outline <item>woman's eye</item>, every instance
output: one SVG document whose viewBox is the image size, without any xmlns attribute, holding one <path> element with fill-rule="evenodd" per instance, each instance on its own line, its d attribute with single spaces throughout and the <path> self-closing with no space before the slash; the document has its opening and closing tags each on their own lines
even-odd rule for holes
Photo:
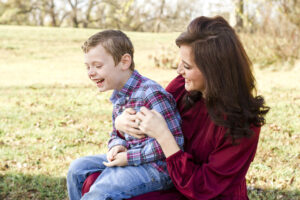
<svg viewBox="0 0 300 200">
<path fill-rule="evenodd" d="M 190 67 L 186 65 L 183 65 L 185 69 L 190 69 Z"/>
</svg>

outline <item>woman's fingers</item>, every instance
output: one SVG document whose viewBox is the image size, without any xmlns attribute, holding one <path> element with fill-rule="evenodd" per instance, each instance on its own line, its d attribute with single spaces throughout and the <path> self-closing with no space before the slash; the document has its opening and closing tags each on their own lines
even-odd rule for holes
<svg viewBox="0 0 300 200">
<path fill-rule="evenodd" d="M 145 116 L 140 112 L 139 111 L 136 115 L 136 119 L 142 121 L 143 120 Z M 136 123 L 135 122 L 135 124 L 136 124 Z"/>
<path fill-rule="evenodd" d="M 134 120 L 133 120 L 129 122 L 128 123 L 128 128 L 133 128 L 138 129 L 139 128 L 138 125 L 137 120 L 140 120 L 136 118 L 138 117 L 135 117 Z"/>
<path fill-rule="evenodd" d="M 164 119 L 162 115 L 162 114 L 155 110 L 151 110 L 152 114 L 153 114 L 161 119 Z"/>
<path fill-rule="evenodd" d="M 136 111 L 132 108 L 127 108 L 123 111 L 125 112 L 131 115 L 137 114 L 136 113 Z"/>
<path fill-rule="evenodd" d="M 135 115 L 138 120 L 142 121 L 148 117 L 149 117 L 149 115 L 150 113 L 146 111 L 150 111 L 146 108 L 144 108 L 148 110 L 141 109 L 145 107 L 142 107 L 139 112 Z"/>
<path fill-rule="evenodd" d="M 151 110 L 150 110 L 147 108 L 143 106 L 143 107 L 140 108 L 140 112 L 145 115 L 147 116 L 147 115 L 151 114 Z"/>
<path fill-rule="evenodd" d="M 132 134 L 131 133 L 132 136 L 140 139 L 146 137 L 146 135 L 139 129 L 132 128 L 130 131 Z"/>
</svg>

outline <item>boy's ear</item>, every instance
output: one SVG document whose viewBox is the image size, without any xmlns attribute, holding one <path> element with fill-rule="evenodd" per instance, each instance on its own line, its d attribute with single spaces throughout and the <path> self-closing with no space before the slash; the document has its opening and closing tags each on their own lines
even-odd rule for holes
<svg viewBox="0 0 300 200">
<path fill-rule="evenodd" d="M 129 69 L 132 62 L 132 60 L 131 56 L 127 53 L 123 55 L 120 62 L 123 70 L 125 70 Z"/>
</svg>

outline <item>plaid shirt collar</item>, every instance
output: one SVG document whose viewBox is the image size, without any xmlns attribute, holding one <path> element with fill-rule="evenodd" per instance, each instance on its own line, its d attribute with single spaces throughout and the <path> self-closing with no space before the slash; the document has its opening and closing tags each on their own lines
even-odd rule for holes
<svg viewBox="0 0 300 200">
<path fill-rule="evenodd" d="M 111 94 L 110 100 L 113 104 L 117 103 L 122 105 L 122 100 L 125 100 L 125 97 L 129 97 L 132 93 L 135 88 L 139 87 L 139 86 L 141 83 L 142 76 L 135 70 L 134 70 L 131 76 L 127 81 L 123 87 L 120 91 L 116 90 L 115 89 L 112 95 Z M 118 100 L 121 101 L 121 102 L 117 102 Z"/>
</svg>

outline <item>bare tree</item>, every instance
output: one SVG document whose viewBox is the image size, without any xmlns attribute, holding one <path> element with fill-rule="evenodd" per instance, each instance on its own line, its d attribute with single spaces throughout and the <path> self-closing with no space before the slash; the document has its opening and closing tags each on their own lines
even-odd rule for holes
<svg viewBox="0 0 300 200">
<path fill-rule="evenodd" d="M 276 0 L 277 3 L 279 1 L 281 9 L 280 7 L 281 12 L 285 15 L 290 22 L 294 24 L 298 27 L 300 27 L 300 1 L 298 0 L 280 0 L 282 1 Z"/>
<path fill-rule="evenodd" d="M 244 25 L 243 19 L 244 13 L 244 0 L 236 0 L 236 23 L 235 27 L 238 31 L 239 30 L 243 29 Z"/>
<path fill-rule="evenodd" d="M 80 8 L 79 7 L 80 4 L 84 2 L 83 1 L 77 0 L 67 0 L 71 8 L 71 19 L 73 27 L 78 28 L 79 26 L 79 11 Z"/>
<path fill-rule="evenodd" d="M 8 1 L 2 2 L 2 8 L 3 10 L 0 17 L 1 18 L 0 23 L 5 24 L 9 24 L 26 25 L 30 25 L 32 24 L 32 20 L 30 18 L 30 14 L 35 8 L 35 6 L 31 4 L 31 0 L 22 0 L 24 1 L 18 0 L 6 0 Z"/>
<path fill-rule="evenodd" d="M 86 28 L 87 28 L 89 23 L 94 20 L 92 19 L 91 18 L 91 13 L 94 7 L 98 5 L 101 2 L 97 0 L 89 0 L 88 3 L 87 8 L 84 15 L 85 15 L 85 17 L 83 21 L 83 27 Z"/>
</svg>

